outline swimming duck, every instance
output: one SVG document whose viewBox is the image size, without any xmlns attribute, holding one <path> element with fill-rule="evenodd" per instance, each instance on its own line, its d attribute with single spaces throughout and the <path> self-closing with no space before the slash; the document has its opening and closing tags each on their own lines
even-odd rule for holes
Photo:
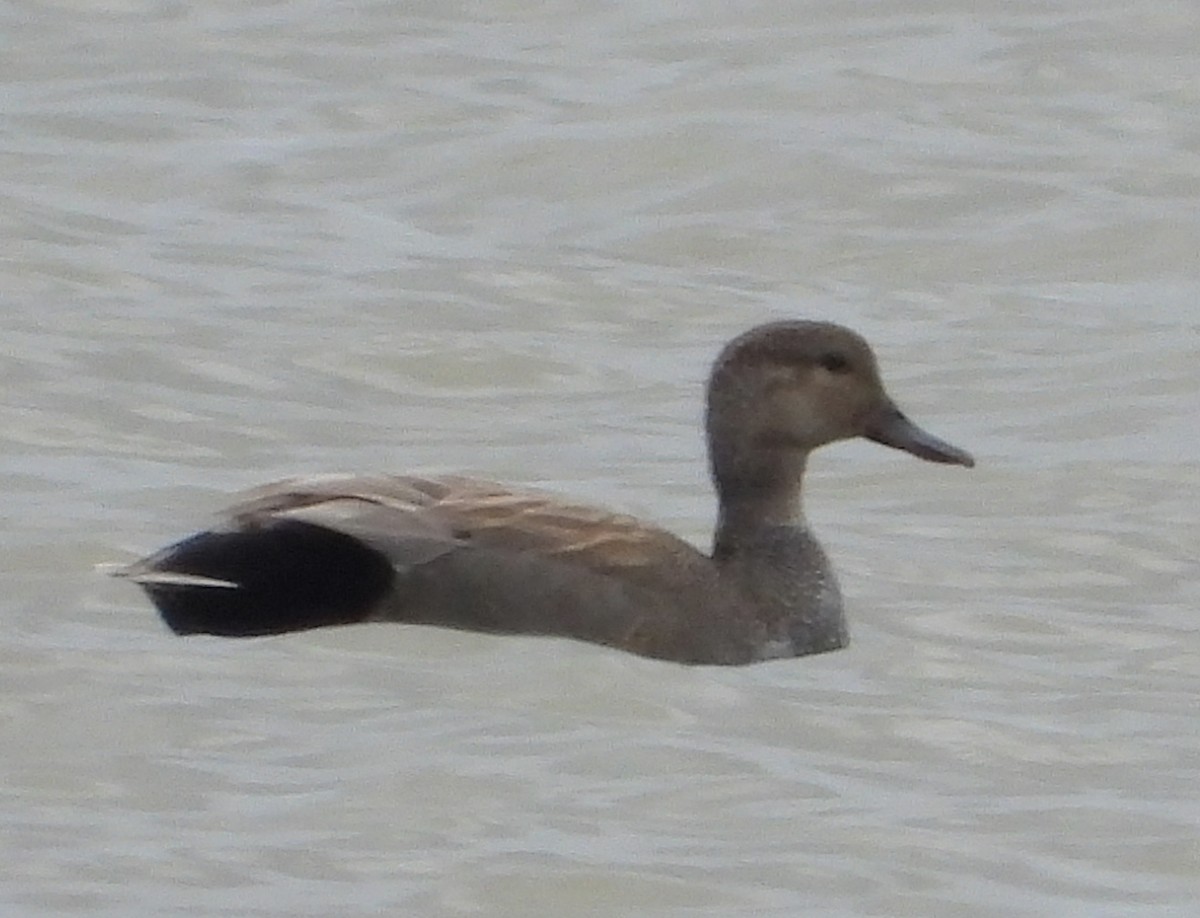
<svg viewBox="0 0 1200 918">
<path fill-rule="evenodd" d="M 801 487 L 809 452 L 825 444 L 860 436 L 930 461 L 972 467 L 971 455 L 927 433 L 908 420 L 885 392 L 873 353 L 863 338 L 847 328 L 819 321 L 780 321 L 756 327 L 727 343 L 713 364 L 707 387 L 706 429 L 710 470 L 719 505 L 712 554 L 639 519 L 485 481 L 459 477 L 383 476 L 324 476 L 289 479 L 252 490 L 224 512 L 224 522 L 114 572 L 142 586 L 174 632 L 246 637 L 361 622 L 426 624 L 484 632 L 568 637 L 681 663 L 733 665 L 831 651 L 848 643 L 841 594 L 830 564 L 802 514 Z"/>
</svg>

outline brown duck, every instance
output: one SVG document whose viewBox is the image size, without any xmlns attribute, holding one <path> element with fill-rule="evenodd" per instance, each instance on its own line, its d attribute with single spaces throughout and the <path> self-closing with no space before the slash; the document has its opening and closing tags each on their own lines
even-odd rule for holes
<svg viewBox="0 0 1200 918">
<path fill-rule="evenodd" d="M 742 664 L 834 650 L 848 643 L 840 591 L 828 560 L 802 515 L 801 488 L 808 454 L 826 443 L 861 436 L 935 462 L 973 466 L 972 456 L 922 431 L 902 414 L 884 390 L 873 353 L 862 337 L 836 324 L 787 320 L 756 327 L 728 343 L 715 362 L 708 382 L 706 424 L 710 469 L 720 508 L 711 556 L 664 530 L 633 518 L 483 481 L 457 477 L 337 476 L 292 479 L 260 487 L 226 511 L 224 525 L 193 536 L 115 572 L 143 586 L 173 631 L 245 637 L 359 622 L 388 621 L 500 633 L 562 636 L 607 645 L 646 656 L 694 664 Z"/>
</svg>

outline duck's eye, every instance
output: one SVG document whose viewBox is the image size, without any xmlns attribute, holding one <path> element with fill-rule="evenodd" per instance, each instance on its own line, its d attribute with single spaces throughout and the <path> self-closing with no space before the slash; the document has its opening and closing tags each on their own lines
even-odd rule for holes
<svg viewBox="0 0 1200 918">
<path fill-rule="evenodd" d="M 850 367 L 849 361 L 844 355 L 834 352 L 829 352 L 820 356 L 818 360 L 819 365 L 826 370 L 832 373 L 842 373 L 847 371 Z"/>
</svg>

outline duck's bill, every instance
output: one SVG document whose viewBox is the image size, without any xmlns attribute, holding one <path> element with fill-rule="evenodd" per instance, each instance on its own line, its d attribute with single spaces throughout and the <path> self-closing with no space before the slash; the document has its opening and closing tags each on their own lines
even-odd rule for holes
<svg viewBox="0 0 1200 918">
<path fill-rule="evenodd" d="M 970 454 L 928 433 L 913 423 L 894 405 L 889 403 L 870 421 L 863 435 L 870 440 L 905 451 L 928 461 L 974 467 L 974 459 Z"/>
</svg>

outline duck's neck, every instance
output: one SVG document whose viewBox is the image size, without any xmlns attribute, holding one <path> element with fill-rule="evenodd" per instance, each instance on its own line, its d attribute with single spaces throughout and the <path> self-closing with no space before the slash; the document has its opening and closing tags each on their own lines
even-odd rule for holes
<svg viewBox="0 0 1200 918">
<path fill-rule="evenodd" d="M 804 528 L 801 495 L 802 481 L 806 465 L 807 453 L 781 450 L 758 456 L 752 465 L 743 462 L 735 469 L 714 466 L 714 481 L 719 503 L 719 513 L 714 543 L 713 557 L 720 560 L 741 554 L 766 531 L 776 531 L 782 528 Z"/>
<path fill-rule="evenodd" d="M 713 472 L 720 504 L 712 557 L 727 578 L 752 605 L 755 615 L 766 628 L 772 649 L 767 652 L 769 656 L 796 656 L 840 648 L 848 642 L 838 584 L 824 553 L 807 526 L 802 512 L 801 488 L 807 454 L 798 451 L 776 453 L 774 467 L 755 469 L 762 474 L 722 477 Z"/>
</svg>

